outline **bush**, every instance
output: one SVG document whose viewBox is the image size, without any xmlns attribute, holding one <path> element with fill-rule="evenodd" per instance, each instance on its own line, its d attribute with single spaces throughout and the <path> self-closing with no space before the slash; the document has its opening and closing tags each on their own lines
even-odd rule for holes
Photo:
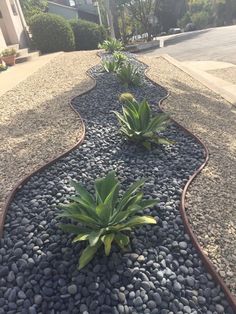
<svg viewBox="0 0 236 314">
<path fill-rule="evenodd" d="M 201 12 L 197 12 L 191 15 L 191 19 L 193 24 L 195 25 L 196 29 L 201 29 L 206 28 L 209 24 L 210 20 L 209 15 L 207 12 L 203 11 Z"/>
<path fill-rule="evenodd" d="M 32 39 L 35 46 L 43 53 L 47 53 L 61 51 L 69 51 L 74 50 L 75 45 L 74 36 L 73 32 L 69 23 L 64 18 L 53 14 L 44 13 L 33 16 L 29 23 L 30 27 L 30 30 L 32 34 Z"/>
<path fill-rule="evenodd" d="M 70 24 L 74 33 L 75 41 L 75 49 L 78 50 L 90 50 L 97 49 L 98 47 L 99 42 L 103 41 L 106 37 L 106 31 L 104 27 L 94 23 L 83 20 L 72 20 L 71 19 Z"/>
<path fill-rule="evenodd" d="M 0 56 L 5 57 L 12 56 L 16 56 L 17 52 L 16 49 L 12 48 L 11 49 L 7 49 L 3 50 L 0 54 Z"/>
<path fill-rule="evenodd" d="M 130 242 L 128 232 L 134 228 L 144 224 L 156 224 L 156 220 L 150 216 L 143 216 L 137 215 L 145 209 L 155 206 L 158 201 L 153 199 L 143 200 L 143 194 L 140 190 L 144 184 L 144 180 L 135 181 L 122 196 L 120 192 L 121 188 L 120 182 L 115 175 L 115 171 L 110 171 L 105 178 L 100 178 L 95 181 L 95 195 L 90 194 L 84 187 L 77 182 L 72 181 L 72 185 L 75 189 L 77 195 L 70 198 L 72 202 L 68 204 L 61 204 L 60 207 L 64 211 L 58 216 L 67 218 L 76 222 L 78 224 L 62 224 L 60 226 L 63 231 L 75 234 L 77 236 L 73 239 L 73 243 L 85 240 L 88 244 L 81 254 L 79 261 L 79 270 L 87 265 L 93 258 L 99 248 L 103 245 L 107 256 L 110 254 L 112 242 L 115 242 L 123 250 Z"/>
<path fill-rule="evenodd" d="M 186 26 L 188 24 L 192 22 L 191 17 L 189 12 L 186 12 L 184 16 L 179 20 L 178 19 L 178 23 L 177 23 L 180 28 L 184 29 Z"/>
</svg>

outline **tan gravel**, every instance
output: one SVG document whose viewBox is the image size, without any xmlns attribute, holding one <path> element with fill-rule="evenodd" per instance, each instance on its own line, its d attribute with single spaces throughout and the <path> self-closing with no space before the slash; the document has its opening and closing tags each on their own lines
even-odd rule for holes
<svg viewBox="0 0 236 314">
<path fill-rule="evenodd" d="M 222 69 L 213 70 L 207 71 L 208 73 L 213 75 L 224 80 L 229 82 L 233 84 L 236 84 L 236 66 L 232 67 L 230 67 Z M 236 87 L 235 85 L 235 89 L 236 91 Z"/>
<path fill-rule="evenodd" d="M 236 120 L 236 114 L 235 109 L 231 105 L 185 73 L 161 57 L 153 57 L 141 56 L 140 59 L 151 67 L 148 73 L 151 79 L 160 84 L 169 90 L 171 94 L 169 98 L 164 102 L 164 108 L 181 124 L 186 127 L 195 134 L 198 135 L 207 146 L 210 153 L 210 160 L 207 166 L 196 179 L 190 188 L 187 198 L 187 213 L 191 224 L 198 238 L 201 245 L 234 295 L 236 295 Z"/>
<path fill-rule="evenodd" d="M 100 61 L 95 52 L 82 52 L 62 53 L 45 66 L 22 82 L 13 89 L 4 94 L 0 99 L 0 161 L 1 165 L 0 178 L 0 215 L 7 196 L 17 182 L 32 171 L 70 148 L 77 143 L 81 136 L 82 126 L 79 116 L 73 111 L 69 105 L 71 99 L 94 86 L 94 81 L 86 75 L 86 71 Z"/>
</svg>

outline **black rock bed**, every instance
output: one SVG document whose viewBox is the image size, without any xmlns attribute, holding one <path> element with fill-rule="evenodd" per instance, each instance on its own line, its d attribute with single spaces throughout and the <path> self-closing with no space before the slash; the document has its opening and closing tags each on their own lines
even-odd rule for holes
<svg viewBox="0 0 236 314">
<path fill-rule="evenodd" d="M 204 153 L 202 147 L 192 138 L 175 125 L 171 125 L 164 134 L 177 142 L 174 146 L 157 147 L 150 152 L 125 141 L 119 133 L 118 123 L 111 110 L 121 110 L 121 105 L 118 101 L 118 96 L 127 89 L 121 86 L 113 74 L 101 73 L 98 66 L 91 70 L 91 74 L 97 81 L 97 87 L 87 94 L 74 99 L 73 104 L 84 119 L 86 126 L 86 138 L 83 144 L 46 170 L 32 177 L 17 193 L 8 211 L 5 224 L 4 238 L 0 242 L 0 313 L 59 313 L 63 314 L 78 313 L 153 313 L 169 314 L 196 313 L 232 313 L 224 294 L 205 269 L 184 228 L 179 210 L 181 192 L 190 175 L 203 163 Z M 153 210 L 146 210 L 146 214 L 152 215 L 159 219 L 158 224 L 140 227 L 131 234 L 131 246 L 127 252 L 122 252 L 114 245 L 110 256 L 106 257 L 102 250 L 89 265 L 80 271 L 76 269 L 79 255 L 84 244 L 71 244 L 72 236 L 64 233 L 59 229 L 56 217 L 58 213 L 57 204 L 64 201 L 73 191 L 68 182 L 72 179 L 78 180 L 92 191 L 94 179 L 102 176 L 112 169 L 116 170 L 117 175 L 123 182 L 124 189 L 139 178 L 147 178 L 144 190 L 146 198 L 155 197 L 161 200 Z M 144 77 L 145 66 L 130 56 L 130 60 L 138 66 L 143 78 L 143 87 L 129 89 L 138 100 L 147 99 L 152 106 L 153 110 L 158 111 L 156 103 L 167 94 L 164 89 L 155 85 Z"/>
</svg>

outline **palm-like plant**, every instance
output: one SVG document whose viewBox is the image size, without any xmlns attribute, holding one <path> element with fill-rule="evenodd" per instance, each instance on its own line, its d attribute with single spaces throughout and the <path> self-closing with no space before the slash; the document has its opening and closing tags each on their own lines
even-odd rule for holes
<svg viewBox="0 0 236 314">
<path fill-rule="evenodd" d="M 74 181 L 71 183 L 78 195 L 71 197 L 71 203 L 67 204 L 60 204 L 60 208 L 64 211 L 58 216 L 68 218 L 77 222 L 77 225 L 71 224 L 64 224 L 60 225 L 63 231 L 77 234 L 72 242 L 84 241 L 88 241 L 88 245 L 81 254 L 79 261 L 79 270 L 92 260 L 97 251 L 103 244 L 105 248 L 105 253 L 108 257 L 110 253 L 113 240 L 120 248 L 124 249 L 129 243 L 129 237 L 127 233 L 137 226 L 144 224 L 156 224 L 156 220 L 150 216 L 141 216 L 137 215 L 138 212 L 155 205 L 158 200 L 143 200 L 143 193 L 139 190 L 144 184 L 144 180 L 140 180 L 131 185 L 127 191 L 120 197 L 120 190 L 121 186 L 119 181 L 116 177 L 114 171 L 108 173 L 106 177 L 95 180 L 95 197 L 88 192 L 82 185 Z"/>
<path fill-rule="evenodd" d="M 119 80 L 121 83 L 122 84 L 128 87 L 129 86 L 139 86 L 141 83 L 141 78 L 137 68 L 134 67 L 129 63 L 121 66 L 117 72 L 117 76 Z"/>
<path fill-rule="evenodd" d="M 125 105 L 123 105 L 123 115 L 118 112 L 114 112 L 116 115 L 121 127 L 122 134 L 130 140 L 136 142 L 140 143 L 148 149 L 151 149 L 151 144 L 172 144 L 173 142 L 165 138 L 158 135 L 158 132 L 165 130 L 167 125 L 169 121 L 169 116 L 163 112 L 152 117 L 150 107 L 146 99 L 139 103 L 135 100 L 126 100 Z"/>
<path fill-rule="evenodd" d="M 127 61 L 128 58 L 127 57 L 125 54 L 117 51 L 118 52 L 114 52 L 113 55 L 114 60 L 121 66 L 125 61 Z"/>
<path fill-rule="evenodd" d="M 116 72 L 119 68 L 119 63 L 114 60 L 111 61 L 107 60 L 109 61 L 104 61 L 102 64 L 105 71 L 110 73 L 111 72 Z"/>
<path fill-rule="evenodd" d="M 117 72 L 119 69 L 127 59 L 127 58 L 124 54 L 119 52 L 115 52 L 113 55 L 113 59 L 111 60 L 106 60 L 102 63 L 103 67 L 106 72 Z"/>
<path fill-rule="evenodd" d="M 109 39 L 111 40 L 106 40 L 101 44 L 98 45 L 98 48 L 103 49 L 108 52 L 110 53 L 114 53 L 116 51 L 120 51 L 124 49 L 122 42 L 118 40 L 114 39 Z"/>
</svg>

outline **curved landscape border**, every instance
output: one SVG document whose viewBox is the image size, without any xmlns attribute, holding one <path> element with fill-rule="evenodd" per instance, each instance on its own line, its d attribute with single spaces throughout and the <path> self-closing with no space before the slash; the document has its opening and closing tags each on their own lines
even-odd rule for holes
<svg viewBox="0 0 236 314">
<path fill-rule="evenodd" d="M 229 303 L 234 311 L 236 312 L 236 298 L 232 294 L 224 282 L 215 269 L 212 263 L 203 251 L 192 229 L 187 217 L 185 204 L 186 196 L 189 187 L 193 181 L 206 165 L 209 159 L 209 153 L 207 148 L 203 142 L 195 135 L 176 121 L 170 116 L 171 121 L 175 124 L 186 133 L 192 137 L 203 147 L 204 153 L 204 161 L 202 164 L 194 173 L 189 179 L 185 185 L 181 194 L 180 207 L 180 211 L 184 226 L 191 239 L 193 244 L 200 256 L 206 268 L 211 275 L 214 279 L 220 286 L 224 292 Z M 73 97 L 70 101 L 70 107 L 77 115 L 81 119 L 82 125 L 82 133 L 79 141 L 68 150 L 62 154 L 52 159 L 44 165 L 33 171 L 28 175 L 18 182 L 10 193 L 3 208 L 3 212 L 0 218 L 0 239 L 3 235 L 3 232 L 5 219 L 8 209 L 17 192 L 23 185 L 29 181 L 31 177 L 37 174 L 46 169 L 60 159 L 68 154 L 76 148 L 82 144 L 85 137 L 85 125 L 82 118 L 79 113 L 72 104 L 73 100 L 79 96 L 84 95 L 88 93 L 96 87 L 97 83 L 95 79 L 90 75 L 89 70 L 86 71 L 87 76 L 93 80 L 94 84 L 91 88 L 82 93 L 77 96 Z M 166 92 L 166 96 L 163 97 L 157 104 L 159 108 L 162 112 L 166 112 L 163 108 L 162 104 L 171 94 L 164 88 Z M 147 74 L 150 68 L 147 64 L 139 60 L 139 62 L 143 63 L 147 68 L 144 74 L 155 86 L 159 86 L 156 82 L 151 79 Z"/>
<path fill-rule="evenodd" d="M 63 157 L 65 156 L 78 147 L 82 144 L 86 134 L 85 125 L 82 118 L 79 113 L 74 107 L 72 104 L 73 100 L 79 96 L 85 95 L 95 88 L 97 84 L 96 80 L 89 74 L 88 70 L 87 69 L 86 74 L 93 82 L 94 83 L 92 87 L 76 96 L 71 99 L 69 104 L 71 108 L 81 121 L 82 130 L 81 135 L 78 141 L 70 148 L 65 152 L 55 157 L 50 160 L 45 164 L 34 170 L 23 178 L 23 179 L 16 183 L 14 187 L 8 196 L 2 210 L 2 214 L 0 216 L 0 237 L 1 239 L 3 235 L 4 225 L 6 214 L 11 203 L 15 196 L 15 195 L 20 188 L 29 181 L 31 177 L 43 171 Z"/>
<path fill-rule="evenodd" d="M 204 252 L 202 248 L 199 243 L 197 238 L 193 231 L 188 219 L 186 211 L 186 195 L 190 186 L 195 179 L 200 173 L 207 164 L 209 159 L 209 153 L 208 149 L 204 143 L 194 134 L 189 130 L 180 124 L 174 119 L 170 117 L 171 120 L 183 130 L 190 135 L 203 147 L 204 151 L 204 161 L 201 166 L 197 169 L 189 179 L 185 185 L 182 192 L 181 196 L 180 205 L 180 211 L 184 226 L 191 239 L 193 244 L 200 256 L 205 266 L 208 271 L 212 276 L 216 282 L 220 285 L 226 296 L 232 308 L 236 312 L 236 298 L 230 291 L 221 277 L 215 269 L 213 264 Z M 158 104 L 159 107 L 162 112 L 166 112 L 165 111 L 162 104 L 171 94 L 167 91 L 167 95 L 160 100 Z M 154 85 L 158 86 L 158 84 L 150 78 L 147 74 L 150 68 L 149 65 L 145 72 L 146 77 L 151 80 Z M 146 65 L 146 64 L 140 60 L 138 61 Z"/>
</svg>

